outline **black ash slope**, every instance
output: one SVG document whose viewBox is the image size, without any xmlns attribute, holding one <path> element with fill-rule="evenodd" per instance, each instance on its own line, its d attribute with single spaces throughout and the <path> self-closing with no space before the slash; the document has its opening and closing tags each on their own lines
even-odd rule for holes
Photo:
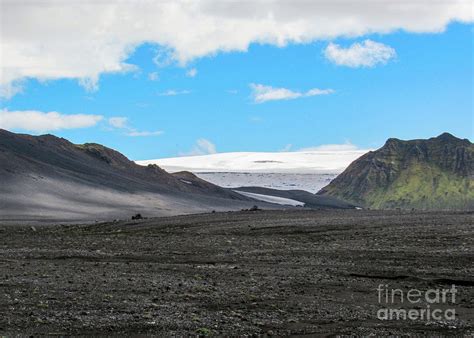
<svg viewBox="0 0 474 338">
<path fill-rule="evenodd" d="M 208 183 L 198 184 L 173 176 L 155 165 L 144 167 L 136 164 L 117 151 L 98 144 L 89 143 L 77 146 L 65 139 L 51 135 L 35 136 L 13 133 L 0 129 L 0 220 L 76 220 L 103 219 L 123 217 L 139 212 L 149 216 L 171 215 L 219 210 L 236 210 L 254 205 L 255 201 L 232 191 Z"/>
</svg>

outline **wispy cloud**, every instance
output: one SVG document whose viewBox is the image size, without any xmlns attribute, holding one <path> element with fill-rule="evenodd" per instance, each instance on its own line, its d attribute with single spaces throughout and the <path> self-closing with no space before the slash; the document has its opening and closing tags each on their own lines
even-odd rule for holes
<svg viewBox="0 0 474 338">
<path fill-rule="evenodd" d="M 163 134 L 163 131 L 142 131 L 132 130 L 126 133 L 127 136 L 136 137 L 141 137 L 154 136 L 158 136 Z"/>
<path fill-rule="evenodd" d="M 263 122 L 263 118 L 262 118 L 259 116 L 251 116 L 249 119 L 250 122 L 255 123 L 259 123 Z"/>
<path fill-rule="evenodd" d="M 288 144 L 286 145 L 281 149 L 278 151 L 283 152 L 287 152 L 291 151 L 293 145 L 292 144 Z"/>
<path fill-rule="evenodd" d="M 108 121 L 111 126 L 115 128 L 127 128 L 128 119 L 125 117 L 110 117 Z"/>
<path fill-rule="evenodd" d="M 158 96 L 169 96 L 184 95 L 189 94 L 192 92 L 189 90 L 168 90 L 166 91 L 157 93 Z"/>
<path fill-rule="evenodd" d="M 173 51 L 168 48 L 165 48 L 162 47 L 154 49 L 155 55 L 152 60 L 155 65 L 161 68 L 166 67 L 174 63 L 175 59 L 173 55 Z"/>
<path fill-rule="evenodd" d="M 354 68 L 361 67 L 373 67 L 379 64 L 385 64 L 392 58 L 396 57 L 396 51 L 390 46 L 370 40 L 366 40 L 361 43 L 353 43 L 350 47 L 346 48 L 334 43 L 330 43 L 326 48 L 324 52 L 326 58 L 335 64 Z"/>
<path fill-rule="evenodd" d="M 24 88 L 23 85 L 24 81 L 22 80 L 16 80 L 11 82 L 3 84 L 2 84 L 0 80 L 0 98 L 7 99 L 7 100 L 18 94 L 23 92 Z"/>
<path fill-rule="evenodd" d="M 309 90 L 305 92 L 296 91 L 285 88 L 277 88 L 261 84 L 255 84 L 253 83 L 249 85 L 252 90 L 252 97 L 255 103 L 263 103 L 269 101 L 284 100 L 288 100 L 319 95 L 327 95 L 336 92 L 332 89 L 324 89 L 314 88 Z"/>
<path fill-rule="evenodd" d="M 194 78 L 196 76 L 198 72 L 196 68 L 192 68 L 190 69 L 186 72 L 186 76 L 189 77 Z"/>
<path fill-rule="evenodd" d="M 181 156 L 195 156 L 202 155 L 213 154 L 217 153 L 216 146 L 210 141 L 206 139 L 202 138 L 201 138 L 196 141 L 196 142 L 192 149 L 188 152 L 184 152 L 179 154 Z"/>
<path fill-rule="evenodd" d="M 158 136 L 164 133 L 162 132 L 164 131 L 157 130 L 159 131 L 140 131 L 130 126 L 129 127 L 129 122 L 127 117 L 112 117 L 108 119 L 108 124 L 112 127 L 118 129 L 124 130 L 126 136 L 137 137 Z"/>
<path fill-rule="evenodd" d="M 353 144 L 349 142 L 342 144 L 328 144 L 311 147 L 310 147 L 303 148 L 296 150 L 301 152 L 308 151 L 323 151 L 334 152 L 347 151 L 351 151 L 360 150 L 360 148 Z"/>
<path fill-rule="evenodd" d="M 152 72 L 148 74 L 148 79 L 151 81 L 157 81 L 159 80 L 159 76 L 158 72 Z"/>
<path fill-rule="evenodd" d="M 91 127 L 94 126 L 104 118 L 100 115 L 76 114 L 63 114 L 55 111 L 49 112 L 43 112 L 34 110 L 18 111 L 10 111 L 5 109 L 0 111 L 0 128 L 9 129 L 16 129 L 25 130 L 33 132 L 39 132 L 54 131 L 64 129 L 71 129 Z"/>
<path fill-rule="evenodd" d="M 83 77 L 78 80 L 80 86 L 81 86 L 88 92 L 95 92 L 99 89 L 99 85 L 98 83 L 99 79 L 98 75 L 92 75 L 94 76 Z"/>
<path fill-rule="evenodd" d="M 139 102 L 135 103 L 135 106 L 141 108 L 146 108 L 150 106 L 150 104 L 146 102 Z"/>
</svg>

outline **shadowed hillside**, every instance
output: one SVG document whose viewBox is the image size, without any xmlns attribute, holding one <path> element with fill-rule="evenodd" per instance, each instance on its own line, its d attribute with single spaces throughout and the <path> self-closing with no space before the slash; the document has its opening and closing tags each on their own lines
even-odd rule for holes
<svg viewBox="0 0 474 338">
<path fill-rule="evenodd" d="M 173 176 L 155 165 L 143 166 L 137 165 L 118 152 L 98 144 L 88 143 L 81 145 L 75 145 L 65 139 L 50 135 L 34 136 L 13 133 L 0 129 L 0 219 L 29 219 L 33 220 L 48 219 L 78 220 L 111 218 L 129 216 L 137 211 L 149 216 L 169 215 L 217 210 L 236 210 L 253 205 L 255 201 L 242 195 L 206 182 L 206 184 L 195 184 Z"/>
</svg>

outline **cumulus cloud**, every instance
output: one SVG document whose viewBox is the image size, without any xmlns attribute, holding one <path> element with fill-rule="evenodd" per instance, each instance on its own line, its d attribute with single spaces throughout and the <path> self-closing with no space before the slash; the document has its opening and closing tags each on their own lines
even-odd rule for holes
<svg viewBox="0 0 474 338">
<path fill-rule="evenodd" d="M 184 65 L 191 60 L 221 52 L 246 51 L 251 43 L 257 43 L 284 46 L 290 43 L 302 43 L 345 36 L 357 37 L 370 33 L 388 33 L 399 29 L 411 32 L 440 32 L 452 21 L 473 22 L 472 2 L 464 0 L 436 1 L 427 0 L 407 1 L 379 0 L 352 0 L 349 5 L 346 0 L 293 2 L 289 0 L 269 1 L 227 1 L 211 0 L 191 2 L 187 1 L 121 1 L 117 0 L 99 1 L 88 0 L 71 2 L 52 0 L 34 1 L 19 0 L 15 1 L 2 1 L 0 17 L 2 24 L 1 50 L 2 56 L 0 81 L 3 88 L 24 79 L 33 78 L 44 80 L 66 78 L 79 80 L 89 90 L 97 90 L 100 74 L 133 71 L 134 66 L 125 62 L 136 48 L 146 42 L 160 46 L 154 60 L 157 65 L 164 66 L 174 62 Z"/>
<path fill-rule="evenodd" d="M 192 92 L 188 90 L 168 90 L 166 91 L 157 93 L 158 96 L 173 96 L 189 94 Z"/>
<path fill-rule="evenodd" d="M 124 130 L 126 136 L 137 137 L 158 136 L 164 133 L 163 132 L 159 130 L 155 131 L 140 131 L 130 126 L 127 117 L 112 117 L 108 119 L 108 121 L 109 125 L 114 128 Z"/>
<path fill-rule="evenodd" d="M 270 86 L 259 84 L 250 84 L 250 88 L 252 89 L 252 97 L 255 103 L 261 103 L 269 101 L 297 99 L 297 98 L 314 96 L 319 95 L 326 95 L 334 93 L 334 90 L 330 89 L 322 89 L 314 88 L 309 90 L 305 92 L 294 91 L 286 88 L 277 88 Z"/>
<path fill-rule="evenodd" d="M 336 64 L 355 68 L 358 67 L 372 67 L 378 64 L 386 64 L 388 61 L 396 56 L 396 51 L 391 47 L 381 43 L 375 42 L 371 40 L 366 40 L 361 43 L 353 43 L 349 48 L 344 48 L 337 44 L 331 43 L 327 46 L 324 52 L 327 59 Z"/>
<path fill-rule="evenodd" d="M 180 156 L 193 156 L 204 155 L 213 154 L 217 153 L 216 146 L 210 141 L 206 139 L 202 138 L 201 138 L 196 141 L 196 142 L 191 151 L 182 153 L 180 153 Z"/>
<path fill-rule="evenodd" d="M 57 112 L 44 112 L 32 110 L 22 111 L 10 111 L 5 109 L 0 111 L 0 128 L 11 130 L 19 129 L 34 132 L 39 132 L 54 131 L 64 129 L 70 129 L 91 127 L 96 125 L 103 117 L 99 115 L 75 114 L 68 115 Z"/>
<path fill-rule="evenodd" d="M 193 69 L 189 69 L 186 73 L 186 76 L 189 77 L 193 78 L 194 77 L 196 76 L 198 72 L 196 68 L 191 68 Z"/>
</svg>

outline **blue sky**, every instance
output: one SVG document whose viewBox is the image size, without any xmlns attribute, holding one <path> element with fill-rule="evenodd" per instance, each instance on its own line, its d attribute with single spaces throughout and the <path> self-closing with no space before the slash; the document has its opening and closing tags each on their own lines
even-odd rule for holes
<svg viewBox="0 0 474 338">
<path fill-rule="evenodd" d="M 155 55 L 166 48 L 154 43 L 141 43 L 122 61 L 135 66 L 131 70 L 119 73 L 109 72 L 101 73 L 95 88 L 86 88 L 75 78 L 25 78 L 18 93 L 2 99 L 1 106 L 3 112 L 57 112 L 62 115 L 99 115 L 100 119 L 90 126 L 67 129 L 40 130 L 15 124 L 9 130 L 38 134 L 49 132 L 68 139 L 75 143 L 96 142 L 116 149 L 137 160 L 212 152 L 294 150 L 328 144 L 353 144 L 362 149 L 380 147 L 389 136 L 404 139 L 432 137 L 446 131 L 460 137 L 473 139 L 473 24 L 452 23 L 442 32 L 412 33 L 400 30 L 386 34 L 363 34 L 353 37 L 336 37 L 329 39 L 316 39 L 303 43 L 289 43 L 284 46 L 251 42 L 247 51 L 214 52 L 200 57 L 194 57 L 184 63 L 169 60 L 168 64 L 157 64 Z M 373 64 L 347 64 L 348 50 L 356 42 L 363 47 L 366 40 L 374 42 L 389 54 L 374 55 Z M 279 99 L 257 101 L 256 85 L 262 85 L 270 97 L 278 89 L 285 89 Z M 335 59 L 325 53 L 331 42 L 344 54 Z M 305 95 L 314 88 L 322 90 L 323 95 Z M 203 146 L 195 145 L 199 139 L 209 141 Z"/>
</svg>

